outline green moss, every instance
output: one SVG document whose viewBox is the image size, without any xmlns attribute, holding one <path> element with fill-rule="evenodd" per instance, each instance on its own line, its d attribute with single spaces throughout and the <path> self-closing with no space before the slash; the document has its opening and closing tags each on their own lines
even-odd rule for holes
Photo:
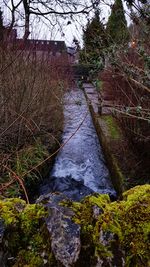
<svg viewBox="0 0 150 267">
<path fill-rule="evenodd" d="M 61 204 L 67 206 L 74 211 L 73 220 L 81 226 L 81 241 L 82 247 L 78 266 L 86 265 L 89 261 L 91 266 L 95 266 L 92 261 L 95 261 L 95 257 L 98 257 L 105 262 L 105 266 L 109 266 L 109 263 L 114 260 L 114 253 L 120 256 L 120 251 L 123 251 L 125 266 L 130 267 L 134 266 L 141 267 L 149 267 L 149 261 L 150 249 L 149 245 L 150 229 L 150 184 L 133 188 L 124 193 L 122 201 L 110 202 L 109 196 L 96 194 L 86 197 L 80 202 L 67 201 Z M 10 256 L 15 257 L 16 261 L 13 266 L 26 266 L 33 267 L 44 266 L 44 262 L 46 262 L 48 266 L 57 266 L 56 261 L 51 251 L 51 242 L 47 228 L 43 219 L 47 214 L 43 206 L 37 205 L 26 205 L 24 201 L 19 199 L 8 199 L 4 200 L 0 200 L 0 217 L 4 221 L 6 229 L 5 234 L 4 248 L 8 250 Z"/>
<path fill-rule="evenodd" d="M 17 263 L 12 267 L 24 266 L 25 267 L 40 267 L 44 265 L 43 258 L 34 251 L 31 251 L 21 250 L 18 255 L 18 259 Z"/>
<path fill-rule="evenodd" d="M 125 179 L 124 173 L 126 173 L 124 170 L 124 163 L 123 165 L 121 159 L 120 155 L 120 151 L 122 151 L 124 146 L 124 139 L 120 130 L 114 118 L 110 115 L 101 115 L 101 116 L 97 118 L 95 116 L 95 124 L 98 135 L 103 148 L 103 152 L 104 152 L 111 175 L 111 179 L 118 196 L 121 196 L 125 188 L 125 183 L 126 177 Z"/>
<path fill-rule="evenodd" d="M 98 79 L 96 79 L 93 83 L 96 88 L 97 91 L 101 91 L 102 93 L 103 87 L 103 81 Z"/>
<path fill-rule="evenodd" d="M 108 202 L 109 203 L 110 200 L 108 195 L 104 195 L 94 194 L 95 195 L 88 196 L 84 198 L 81 202 L 76 202 L 66 201 L 61 204 L 68 207 L 69 207 L 74 211 L 74 215 L 73 220 L 77 223 L 83 225 L 84 227 L 87 226 L 89 230 L 91 228 L 90 225 L 92 225 L 93 221 L 93 206 L 98 206 L 103 212 L 103 210 Z"/>
<path fill-rule="evenodd" d="M 97 230 L 100 229 L 106 234 L 110 233 L 114 234 L 115 238 L 117 237 L 119 243 L 125 253 L 126 266 L 148 266 L 148 262 L 150 253 L 150 250 L 148 242 L 150 233 L 150 185 L 146 185 L 144 186 L 139 186 L 124 193 L 124 197 L 123 201 L 118 202 L 114 202 L 110 204 L 106 205 L 104 213 L 100 217 L 95 228 L 95 231 L 99 231 Z M 107 246 L 107 252 L 111 253 L 112 249 L 111 244 L 113 241 L 112 239 Z"/>
<path fill-rule="evenodd" d="M 26 205 L 26 203 L 25 201 L 18 198 L 9 198 L 11 199 L 0 200 L 0 216 L 4 221 L 6 225 L 14 224 L 15 223 L 19 220 L 21 221 L 21 227 L 26 229 L 26 231 L 29 231 L 29 228 L 35 227 L 38 223 L 40 218 L 43 218 L 47 214 L 43 206 L 35 204 L 30 205 Z"/>
<path fill-rule="evenodd" d="M 21 211 L 25 208 L 26 204 L 26 202 L 20 199 L 16 198 L 9 198 L 11 199 L 1 200 L 0 201 L 0 216 L 4 221 L 6 225 L 8 225 L 16 223 L 18 221 L 19 215 L 18 211 L 21 210 Z"/>
<path fill-rule="evenodd" d="M 69 202 L 68 206 L 74 211 L 74 222 L 81 224 L 81 241 L 84 248 L 88 243 L 88 248 L 84 249 L 84 253 L 88 255 L 89 248 L 94 248 L 95 255 L 99 256 L 109 267 L 109 262 L 113 260 L 114 254 L 114 247 L 120 248 L 124 253 L 125 266 L 147 267 L 149 263 L 150 248 L 149 247 L 150 225 L 150 184 L 133 188 L 123 194 L 123 200 L 111 203 L 108 196 L 96 194 L 85 198 L 81 203 L 73 202 Z M 100 209 L 99 216 L 95 219 L 94 213 L 94 209 L 97 205 Z M 92 249 L 90 251 L 91 255 L 88 257 L 93 257 Z M 119 250 L 117 255 L 120 253 Z"/>
<path fill-rule="evenodd" d="M 113 115 L 103 115 L 103 117 L 102 117 L 105 122 L 106 122 L 109 133 L 108 133 L 110 137 L 112 137 L 114 139 L 120 139 L 121 134 L 120 131 L 120 130 L 117 124 L 116 123 L 115 119 L 111 116 Z"/>
<path fill-rule="evenodd" d="M 96 205 L 100 208 L 104 209 L 106 205 L 106 204 L 110 203 L 110 199 L 108 195 L 104 194 L 102 195 L 96 194 L 89 197 L 89 202 L 92 204 Z"/>
<path fill-rule="evenodd" d="M 36 232 L 36 230 L 39 225 L 39 220 L 42 218 L 46 217 L 46 215 L 47 215 L 45 210 L 44 207 L 36 204 L 31 204 L 33 205 L 27 205 L 22 213 L 20 214 L 21 226 L 22 231 L 24 231 L 26 236 L 30 234 L 31 233 L 33 233 L 33 230 L 34 228 Z"/>
<path fill-rule="evenodd" d="M 15 198 L 16 199 L 10 199 L 0 200 L 0 216 L 5 226 L 4 247 L 5 245 L 10 255 L 16 258 L 16 262 L 15 262 L 14 266 L 30 266 L 30 267 L 34 266 L 38 267 L 39 266 L 43 266 L 44 257 L 43 259 L 41 255 L 47 255 L 47 258 L 51 251 L 51 247 L 49 234 L 46 226 L 44 218 L 47 216 L 47 212 L 44 207 L 38 204 L 27 205 L 23 200 Z"/>
</svg>

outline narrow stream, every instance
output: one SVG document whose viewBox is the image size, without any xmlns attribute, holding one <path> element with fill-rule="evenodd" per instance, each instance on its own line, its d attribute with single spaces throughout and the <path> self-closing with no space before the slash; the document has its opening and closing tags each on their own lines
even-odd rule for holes
<svg viewBox="0 0 150 267">
<path fill-rule="evenodd" d="M 59 191 L 63 193 L 74 200 L 80 200 L 84 196 L 94 192 L 102 193 L 102 194 L 106 193 L 115 198 L 116 193 L 111 182 L 110 175 L 105 163 L 104 157 L 102 151 L 95 128 L 93 124 L 92 120 L 84 94 L 82 90 L 76 88 L 66 94 L 65 99 L 65 111 L 64 109 L 65 124 L 63 136 L 63 142 L 65 142 L 75 133 L 75 134 L 69 141 L 58 154 L 56 158 L 55 163 L 49 177 L 46 181 L 40 188 L 40 194 Z M 82 121 L 84 122 L 76 133 L 75 132 L 79 126 Z"/>
</svg>

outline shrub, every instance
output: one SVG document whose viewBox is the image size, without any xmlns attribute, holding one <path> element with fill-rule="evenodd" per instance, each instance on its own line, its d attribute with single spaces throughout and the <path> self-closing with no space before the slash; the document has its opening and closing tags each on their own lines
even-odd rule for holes
<svg viewBox="0 0 150 267">
<path fill-rule="evenodd" d="M 69 88 L 71 80 L 71 70 L 66 58 L 62 57 L 48 60 L 47 58 L 37 57 L 32 52 L 20 51 L 8 47 L 6 50 L 1 48 L 0 53 L 0 117 L 0 153 L 1 163 L 0 170 L 1 182 L 5 180 L 8 182 L 12 177 L 7 168 L 11 169 L 19 175 L 16 164 L 18 156 L 18 151 L 22 150 L 22 156 L 28 161 L 27 151 L 29 152 L 27 147 L 32 145 L 36 147 L 39 142 L 37 139 L 45 145 L 52 151 L 56 148 L 56 142 L 58 146 L 63 126 L 63 96 L 66 90 Z M 31 163 L 26 165 L 26 171 L 35 166 L 33 158 Z M 39 164 L 40 158 L 35 157 L 38 162 Z M 42 144 L 43 151 L 44 153 L 45 149 Z M 68 75 L 65 74 L 67 69 Z M 20 166 L 20 168 L 24 168 L 24 166 Z"/>
</svg>

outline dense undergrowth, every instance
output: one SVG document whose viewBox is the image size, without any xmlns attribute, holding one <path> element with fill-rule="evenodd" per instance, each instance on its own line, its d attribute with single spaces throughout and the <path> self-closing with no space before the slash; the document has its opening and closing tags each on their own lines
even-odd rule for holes
<svg viewBox="0 0 150 267">
<path fill-rule="evenodd" d="M 23 183 L 26 189 L 30 191 L 31 185 L 36 183 L 42 177 L 41 170 L 44 166 L 48 169 L 47 165 L 41 164 L 44 160 L 60 146 L 60 142 L 63 125 L 63 98 L 64 92 L 70 87 L 71 75 L 70 68 L 65 57 L 53 60 L 49 60 L 35 56 L 32 52 L 18 51 L 2 47 L 0 51 L 0 132 L 0 159 L 1 163 L 0 168 L 0 192 L 5 196 L 18 196 L 23 194 Z M 67 67 L 68 76 L 64 71 Z"/>
<path fill-rule="evenodd" d="M 135 48 L 131 48 L 126 50 L 118 50 L 115 55 L 115 58 L 110 60 L 110 65 L 101 73 L 100 78 L 103 82 L 103 86 L 102 93 L 105 101 L 110 101 L 110 105 L 113 114 L 118 121 L 121 127 L 125 137 L 128 141 L 130 149 L 132 150 L 135 155 L 135 163 L 133 167 L 134 171 L 132 174 L 132 176 L 136 178 L 130 180 L 131 187 L 132 186 L 139 184 L 149 183 L 149 179 L 150 167 L 149 163 L 150 159 L 150 142 L 149 131 L 150 127 L 149 120 L 150 111 L 149 108 L 150 96 L 149 85 L 150 81 L 149 76 L 149 66 L 145 63 L 143 55 L 139 55 L 139 47 Z M 134 164 L 132 162 L 127 164 Z M 129 176 L 131 178 L 131 173 Z"/>
</svg>

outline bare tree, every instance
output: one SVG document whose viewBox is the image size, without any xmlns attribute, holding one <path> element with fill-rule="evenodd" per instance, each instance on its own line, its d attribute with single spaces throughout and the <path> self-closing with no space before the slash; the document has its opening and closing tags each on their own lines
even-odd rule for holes
<svg viewBox="0 0 150 267">
<path fill-rule="evenodd" d="M 150 22 L 150 0 L 125 0 L 125 1 L 127 4 L 129 8 L 131 8 L 132 11 L 131 14 L 133 13 L 134 14 L 135 12 L 139 14 L 142 19 L 144 19 L 145 23 L 149 24 Z"/>
<path fill-rule="evenodd" d="M 24 39 L 27 39 L 30 33 L 30 25 L 31 17 L 33 18 L 38 17 L 39 19 L 44 17 L 53 26 L 58 22 L 59 18 L 63 19 L 68 18 L 69 20 L 73 20 L 75 15 L 79 15 L 81 14 L 88 15 L 95 5 L 96 5 L 101 1 L 99 0 L 88 0 L 90 1 L 82 0 L 28 0 L 11 0 L 11 4 L 7 5 L 9 4 L 4 0 L 3 2 L 4 6 L 4 8 L 8 8 L 10 10 L 11 14 L 11 20 L 9 24 L 9 28 L 11 32 L 11 30 L 15 24 L 18 19 L 19 19 L 23 20 L 24 32 Z"/>
</svg>

